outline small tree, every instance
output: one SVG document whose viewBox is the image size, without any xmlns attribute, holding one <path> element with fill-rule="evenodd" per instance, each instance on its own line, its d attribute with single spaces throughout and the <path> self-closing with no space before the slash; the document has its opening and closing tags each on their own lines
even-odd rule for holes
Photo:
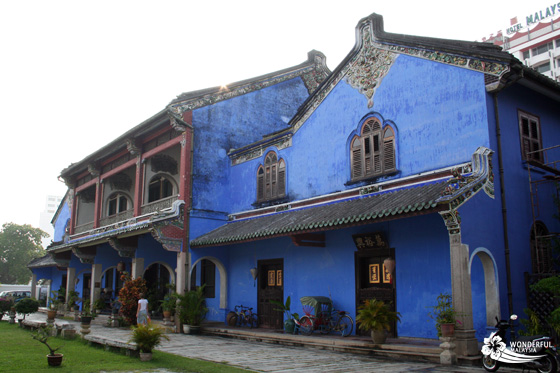
<svg viewBox="0 0 560 373">
<path fill-rule="evenodd" d="M 124 272 L 121 278 L 124 282 L 123 288 L 119 291 L 119 300 L 121 304 L 120 313 L 129 325 L 136 325 L 136 313 L 141 293 L 146 293 L 146 283 L 144 279 L 140 278 L 132 279 L 130 274 Z"/>
<path fill-rule="evenodd" d="M 56 348 L 51 347 L 47 342 L 51 334 L 50 335 L 50 330 L 53 326 L 41 326 L 37 329 L 36 333 L 32 334 L 32 338 L 46 345 L 49 350 L 50 351 L 49 356 L 56 356 L 55 352 L 61 348 L 63 346 L 60 346 Z"/>
<path fill-rule="evenodd" d="M 24 319 L 27 314 L 33 313 L 38 311 L 39 306 L 39 302 L 36 300 L 32 298 L 24 298 L 15 304 L 15 308 L 16 312 L 24 315 Z"/>
</svg>

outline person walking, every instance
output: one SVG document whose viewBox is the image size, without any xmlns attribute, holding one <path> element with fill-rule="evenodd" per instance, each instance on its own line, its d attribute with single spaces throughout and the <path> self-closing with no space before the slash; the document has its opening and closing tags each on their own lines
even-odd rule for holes
<svg viewBox="0 0 560 373">
<path fill-rule="evenodd" d="M 137 315 L 136 313 L 137 320 L 137 324 L 140 324 L 147 325 L 148 321 L 149 321 L 148 310 L 148 300 L 144 298 L 144 294 L 140 292 L 140 298 L 138 302 Z"/>
</svg>

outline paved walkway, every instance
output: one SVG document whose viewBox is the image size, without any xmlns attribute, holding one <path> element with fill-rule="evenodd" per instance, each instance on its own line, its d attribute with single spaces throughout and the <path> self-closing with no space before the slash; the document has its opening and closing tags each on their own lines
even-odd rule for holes
<svg viewBox="0 0 560 373">
<path fill-rule="evenodd" d="M 330 351 L 308 347 L 294 347 L 268 343 L 250 341 L 207 335 L 196 336 L 180 334 L 167 334 L 170 339 L 156 349 L 185 357 L 227 364 L 258 372 L 304 372 L 308 373 L 315 372 L 380 372 L 483 372 L 483 367 L 444 366 L 436 363 L 423 363 L 374 358 L 366 355 Z M 121 328 L 110 328 L 104 325 L 92 323 L 90 336 L 99 339 L 105 339 L 120 343 L 127 343 L 130 338 L 130 330 Z M 46 320 L 46 315 L 39 313 L 28 315 L 28 320 L 41 321 Z M 80 328 L 79 323 L 57 319 L 57 323 L 66 323 L 72 325 L 78 332 Z M 513 370 L 501 368 L 499 372 L 520 372 L 520 370 Z"/>
</svg>

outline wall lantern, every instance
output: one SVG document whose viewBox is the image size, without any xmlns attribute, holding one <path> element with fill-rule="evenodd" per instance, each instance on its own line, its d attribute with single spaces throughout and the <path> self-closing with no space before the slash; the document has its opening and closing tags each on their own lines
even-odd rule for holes
<svg viewBox="0 0 560 373">
<path fill-rule="evenodd" d="M 125 263 L 122 261 L 117 264 L 117 271 L 121 272 L 125 270 Z"/>
<path fill-rule="evenodd" d="M 254 280 L 254 287 L 255 285 L 255 281 L 258 275 L 258 269 L 255 267 L 250 269 L 250 272 Z"/>
<path fill-rule="evenodd" d="M 395 267 L 395 259 L 389 257 L 385 259 L 383 263 L 388 273 L 392 275 Z"/>
</svg>

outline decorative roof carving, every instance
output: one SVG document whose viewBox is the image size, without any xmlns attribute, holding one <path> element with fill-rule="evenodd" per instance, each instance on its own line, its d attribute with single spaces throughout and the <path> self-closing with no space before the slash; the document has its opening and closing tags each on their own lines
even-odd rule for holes
<svg viewBox="0 0 560 373">
<path fill-rule="evenodd" d="M 386 50 L 374 47 L 371 34 L 371 28 L 368 24 L 363 30 L 363 46 L 360 52 L 349 64 L 349 68 L 346 74 L 346 81 L 353 87 L 366 96 L 368 100 L 368 108 L 373 107 L 373 97 L 375 90 L 380 84 L 383 78 L 387 75 L 397 56 L 396 54 Z"/>
<path fill-rule="evenodd" d="M 231 84 L 226 87 L 220 87 L 194 92 L 185 93 L 177 97 L 169 106 L 172 113 L 178 115 L 187 111 L 191 111 L 201 107 L 210 105 L 275 85 L 298 77 L 302 78 L 309 92 L 313 92 L 318 86 L 330 73 L 325 63 L 326 58 L 322 53 L 314 50 L 308 53 L 308 60 L 300 65 L 255 78 Z"/>
<path fill-rule="evenodd" d="M 453 176 L 447 182 L 447 186 L 442 193 L 441 197 L 437 200 L 438 204 L 447 205 L 448 209 L 440 212 L 450 235 L 456 234 L 460 234 L 460 224 L 461 220 L 457 209 L 476 194 L 482 189 L 490 198 L 495 199 L 494 191 L 492 159 L 493 151 L 484 147 L 479 147 L 472 156 L 472 161 L 470 165 L 460 168 L 452 170 Z"/>
<path fill-rule="evenodd" d="M 93 264 L 96 254 L 96 247 L 94 246 L 92 247 L 88 247 L 84 248 L 74 247 L 72 249 L 72 253 L 79 259 L 81 263 L 86 264 Z"/>
<path fill-rule="evenodd" d="M 119 240 L 113 237 L 112 237 L 107 240 L 110 246 L 117 251 L 120 257 L 125 258 L 134 258 L 137 247 L 137 245 L 128 245 L 124 244 L 121 240 Z"/>
<path fill-rule="evenodd" d="M 131 155 L 135 156 L 139 155 L 141 150 L 139 145 L 137 144 L 136 139 L 132 139 L 132 138 L 126 140 L 127 149 Z"/>
<path fill-rule="evenodd" d="M 91 163 L 87 165 L 88 169 L 88 172 L 94 177 L 96 177 L 100 175 L 100 170 L 99 166 L 95 163 Z"/>
</svg>

